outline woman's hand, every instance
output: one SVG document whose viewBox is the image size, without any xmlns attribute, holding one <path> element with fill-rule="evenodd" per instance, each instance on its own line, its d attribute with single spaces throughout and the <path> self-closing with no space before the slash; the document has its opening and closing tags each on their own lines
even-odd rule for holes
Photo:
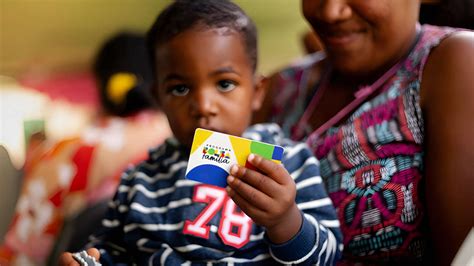
<svg viewBox="0 0 474 266">
<path fill-rule="evenodd" d="M 232 166 L 227 180 L 228 184 L 227 190 L 229 195 L 238 206 L 256 223 L 266 228 L 269 239 L 276 244 L 283 243 L 291 239 L 300 229 L 302 222 L 302 215 L 295 203 L 296 189 L 295 183 L 283 165 L 274 162 L 263 158 L 257 155 L 250 154 L 247 161 L 258 170 L 254 170 L 236 165 Z"/>
<path fill-rule="evenodd" d="M 68 252 L 65 252 L 60 256 L 58 264 L 61 266 L 80 266 L 79 262 L 78 262 L 73 258 L 72 253 Z M 95 248 L 91 248 L 87 250 L 87 252 L 88 254 L 96 259 L 96 261 L 99 261 L 100 256 L 100 252 Z"/>
</svg>

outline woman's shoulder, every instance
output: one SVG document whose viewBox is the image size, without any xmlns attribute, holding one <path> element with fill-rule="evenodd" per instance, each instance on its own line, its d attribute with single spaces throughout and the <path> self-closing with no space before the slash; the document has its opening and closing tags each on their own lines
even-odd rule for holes
<svg viewBox="0 0 474 266">
<path fill-rule="evenodd" d="M 449 84 L 449 87 L 454 88 L 467 88 L 472 85 L 473 77 L 472 72 L 474 68 L 474 32 L 465 30 L 461 30 L 454 32 L 442 40 L 440 42 L 431 52 L 428 57 L 422 74 L 422 92 L 425 94 L 437 88 L 444 91 L 447 88 L 441 88 L 440 84 Z M 431 89 L 423 89 L 428 87 Z"/>
<path fill-rule="evenodd" d="M 468 73 L 463 73 L 473 68 L 472 56 L 474 53 L 474 32 L 470 30 L 456 28 L 428 25 L 423 25 L 421 27 L 423 35 L 417 50 L 424 54 L 417 57 L 422 57 L 421 62 L 419 76 L 421 83 L 421 98 L 426 98 L 427 92 L 431 94 L 433 89 L 441 87 L 436 85 L 447 82 L 453 85 L 458 82 L 463 82 L 460 78 L 464 78 Z M 455 78 L 450 74 L 455 74 Z"/>
<path fill-rule="evenodd" d="M 424 53 L 426 57 L 432 57 L 433 52 L 441 50 L 441 53 L 444 53 L 448 51 L 453 50 L 459 49 L 457 45 L 462 45 L 461 43 L 466 41 L 464 37 L 459 37 L 465 35 L 472 35 L 474 32 L 470 30 L 465 29 L 448 27 L 440 26 L 435 26 L 427 24 L 421 26 L 421 32 L 422 32 L 420 41 L 415 49 L 415 53 Z"/>
<path fill-rule="evenodd" d="M 459 132 L 465 130 L 466 123 L 460 123 L 459 128 L 455 128 L 452 118 L 454 117 L 458 120 L 469 121 L 474 111 L 474 89 L 473 91 L 474 77 L 473 73 L 474 65 L 474 32 L 464 31 L 458 31 L 443 40 L 430 54 L 423 70 L 421 82 L 420 100 L 420 104 L 426 114 L 430 114 L 435 116 L 439 119 L 449 119 L 453 132 Z"/>
<path fill-rule="evenodd" d="M 459 29 L 457 31 L 453 32 L 448 36 L 442 40 L 441 40 L 439 44 L 433 51 L 430 55 L 430 60 L 432 64 L 439 61 L 452 62 L 457 64 L 470 63 L 472 64 L 472 61 L 469 62 L 466 57 L 472 55 L 474 52 L 474 31 Z"/>
<path fill-rule="evenodd" d="M 453 33 L 440 42 L 439 46 L 436 49 L 439 51 L 433 50 L 433 60 L 441 60 L 453 63 L 460 65 L 472 66 L 473 61 L 469 60 L 474 53 L 474 31 L 466 30 L 460 30 Z"/>
</svg>

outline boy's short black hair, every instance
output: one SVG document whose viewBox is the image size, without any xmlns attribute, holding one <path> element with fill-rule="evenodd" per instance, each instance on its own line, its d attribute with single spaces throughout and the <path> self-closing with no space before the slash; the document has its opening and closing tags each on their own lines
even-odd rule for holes
<svg viewBox="0 0 474 266">
<path fill-rule="evenodd" d="M 246 50 L 254 71 L 256 70 L 257 64 L 257 30 L 255 24 L 247 14 L 237 5 L 227 0 L 176 0 L 162 11 L 148 32 L 147 39 L 147 43 L 150 54 L 150 58 L 153 70 L 153 75 L 155 75 L 156 66 L 155 57 L 155 51 L 157 47 L 165 43 L 177 35 L 197 25 L 210 28 L 227 28 L 238 33 L 242 36 Z"/>
</svg>

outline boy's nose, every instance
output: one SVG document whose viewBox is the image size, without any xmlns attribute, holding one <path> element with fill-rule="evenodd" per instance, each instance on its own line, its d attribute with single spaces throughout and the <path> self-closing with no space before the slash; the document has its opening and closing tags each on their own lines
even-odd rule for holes
<svg viewBox="0 0 474 266">
<path fill-rule="evenodd" d="M 320 0 L 317 12 L 317 16 L 323 21 L 327 23 L 335 23 L 342 20 L 346 19 L 350 17 L 352 13 L 351 7 L 348 5 L 347 0 Z"/>
<path fill-rule="evenodd" d="M 191 115 L 196 118 L 214 116 L 217 114 L 217 96 L 209 90 L 199 90 L 194 92 L 194 96 L 192 100 L 191 107 Z"/>
</svg>

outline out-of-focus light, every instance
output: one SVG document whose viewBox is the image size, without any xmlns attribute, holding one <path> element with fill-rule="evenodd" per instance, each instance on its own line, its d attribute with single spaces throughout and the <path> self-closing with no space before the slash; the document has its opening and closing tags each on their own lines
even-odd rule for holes
<svg viewBox="0 0 474 266">
<path fill-rule="evenodd" d="M 19 168 L 23 165 L 25 154 L 25 138 L 24 121 L 44 121 L 44 116 L 49 100 L 46 96 L 34 91 L 28 90 L 20 86 L 12 79 L 4 76 L 0 76 L 0 144 L 4 145 L 8 152 L 14 165 Z"/>
<path fill-rule="evenodd" d="M 24 163 L 27 142 L 29 135 L 38 129 L 44 131 L 48 142 L 51 143 L 62 139 L 79 135 L 90 121 L 93 113 L 94 109 L 86 106 L 76 105 L 63 100 L 52 100 L 44 94 L 31 89 L 26 88 L 18 84 L 11 78 L 0 76 L 0 145 L 5 146 L 9 153 L 13 164 L 18 168 L 22 167 Z"/>
<path fill-rule="evenodd" d="M 93 114 L 93 109 L 83 105 L 79 105 L 71 104 L 70 102 L 61 100 L 55 100 L 49 107 L 45 116 L 46 122 L 46 134 L 48 139 L 51 140 L 56 141 L 67 138 L 80 135 L 87 124 L 91 121 Z"/>
</svg>

